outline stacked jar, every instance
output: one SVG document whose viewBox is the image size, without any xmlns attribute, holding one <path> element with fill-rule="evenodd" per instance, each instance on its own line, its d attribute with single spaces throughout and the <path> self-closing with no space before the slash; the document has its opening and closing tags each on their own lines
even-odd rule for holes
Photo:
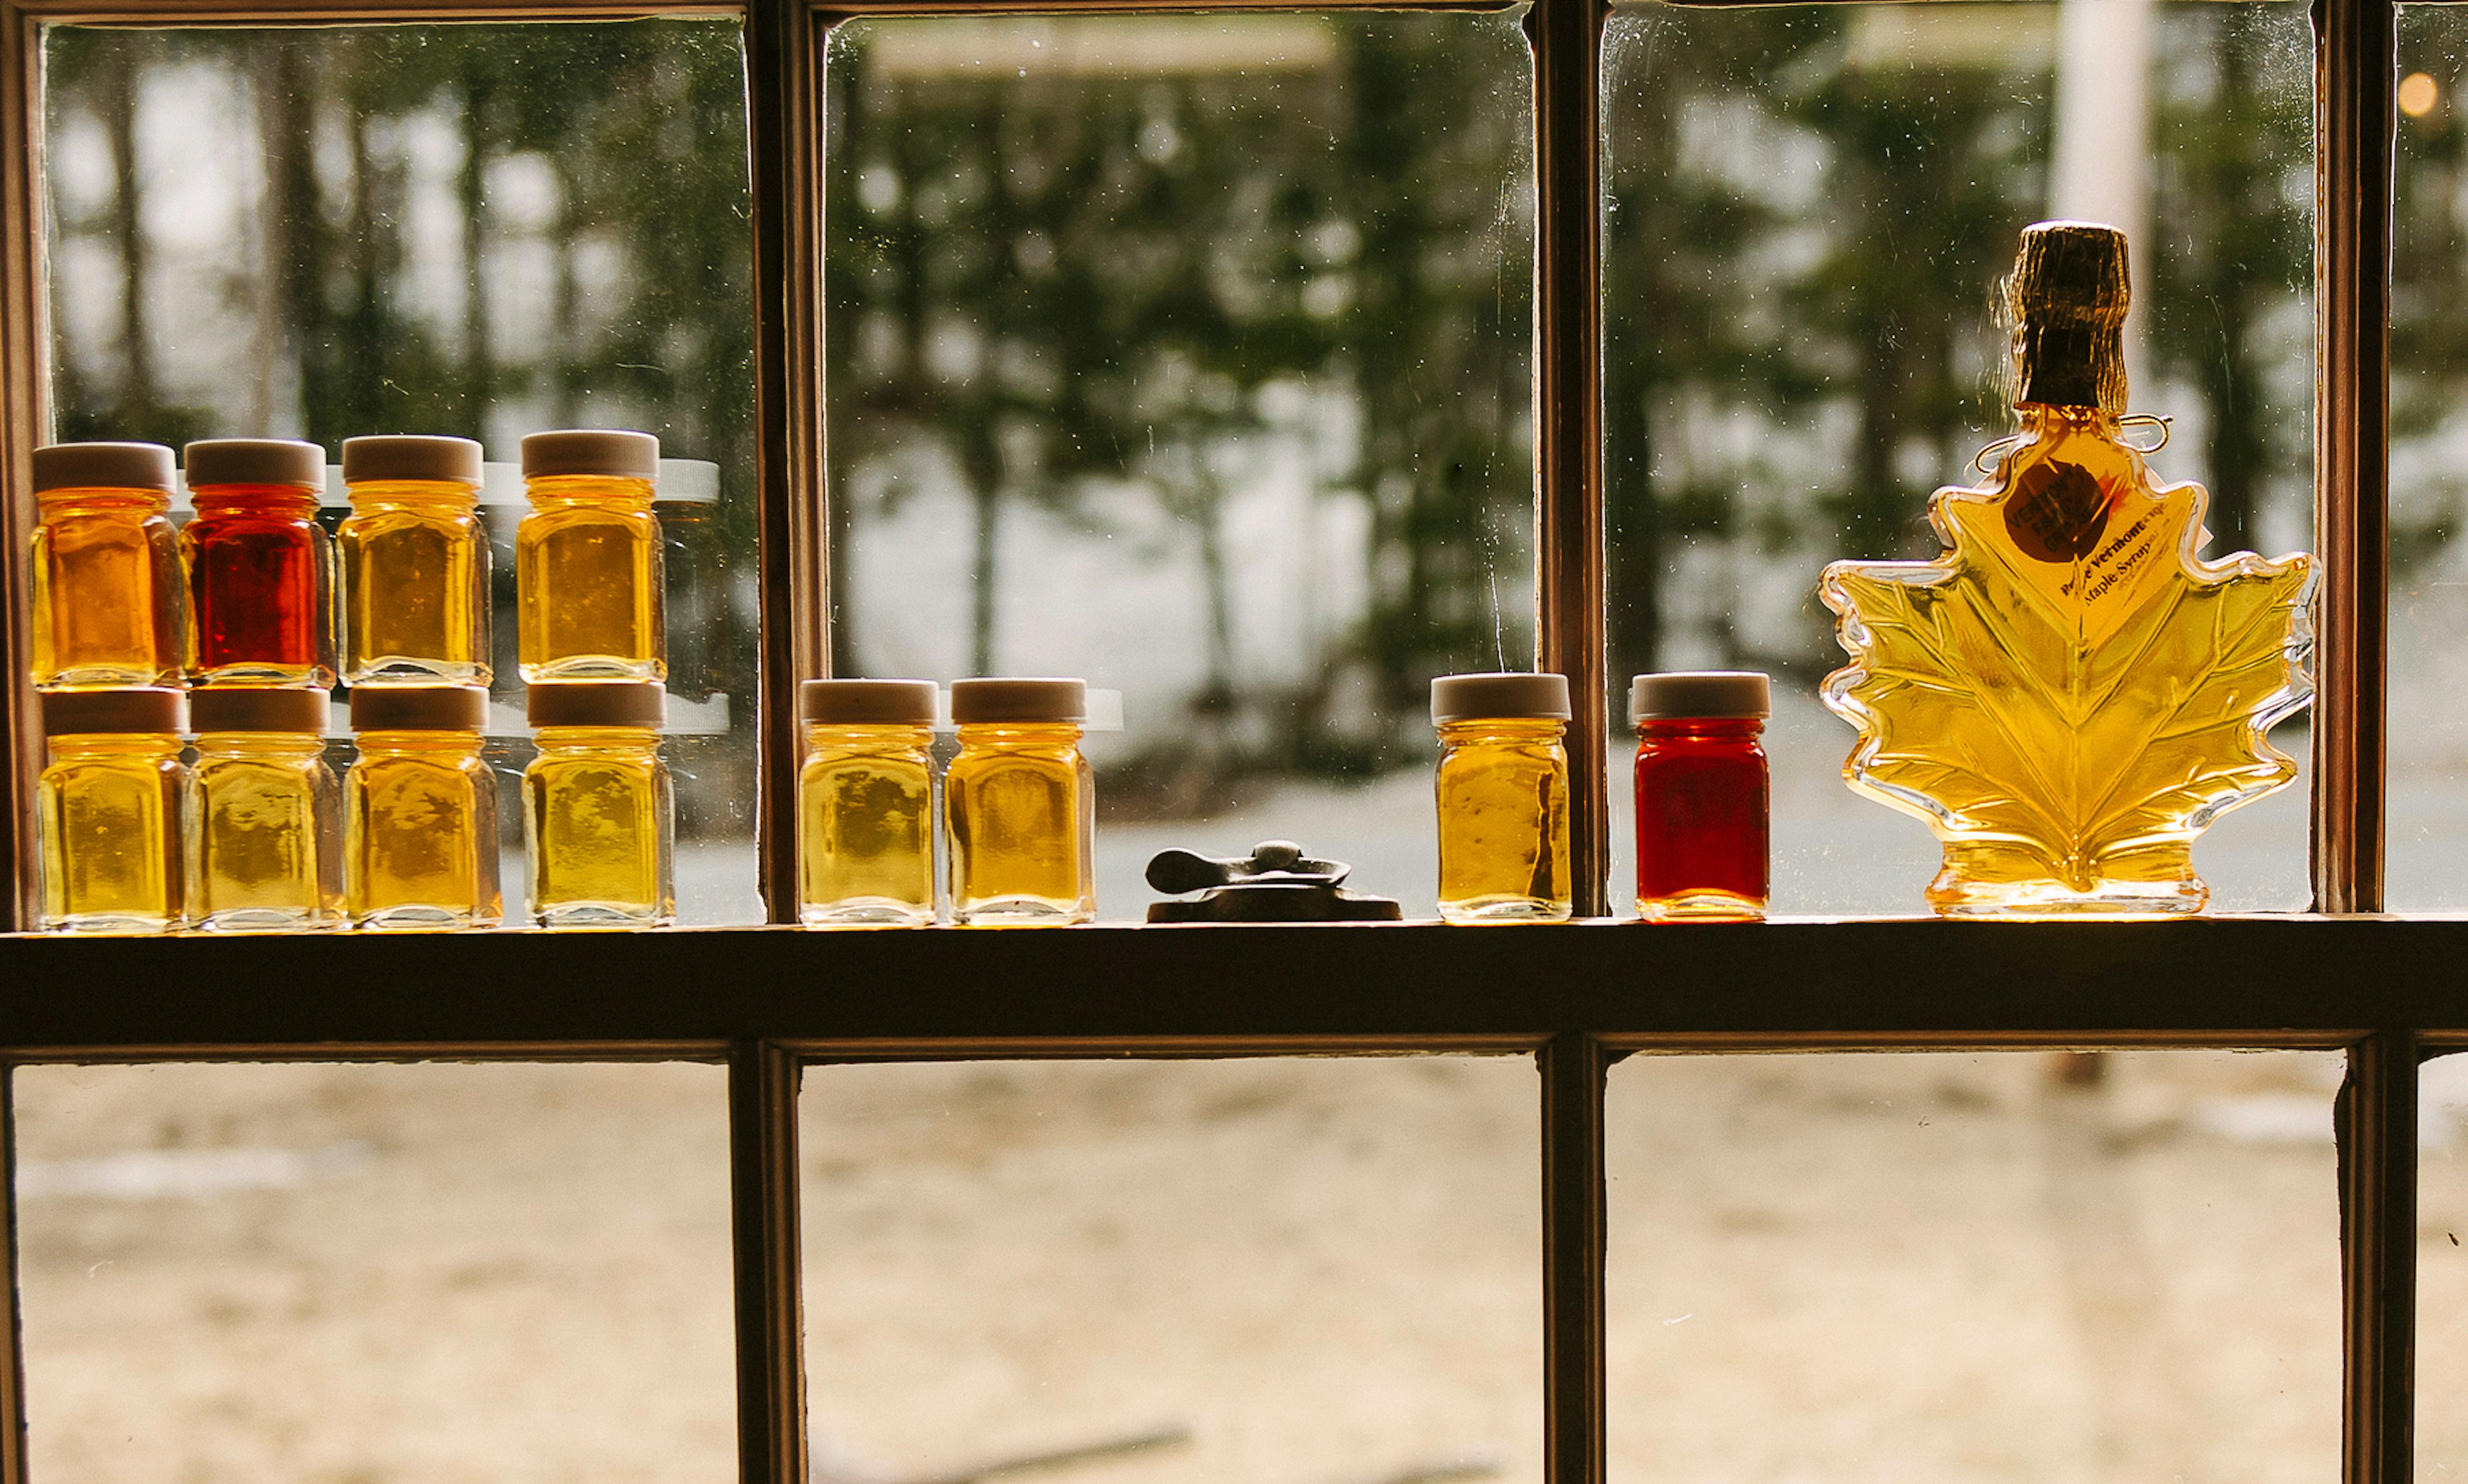
<svg viewBox="0 0 2468 1484">
<path fill-rule="evenodd" d="M 674 804 L 670 776 L 659 753 L 666 678 L 662 539 L 653 507 L 660 464 L 657 437 L 628 430 L 564 430 L 529 434 L 520 445 L 529 509 L 516 531 L 518 661 L 537 752 L 523 780 L 531 914 L 541 926 L 656 926 L 674 920 Z"/>
<path fill-rule="evenodd" d="M 39 694 L 48 755 L 36 793 L 44 927 L 70 932 L 163 932 L 184 921 L 182 822 L 186 774 L 181 763 L 183 605 L 177 538 L 167 514 L 175 483 L 171 450 L 149 443 L 86 443 L 37 447 L 31 458 L 39 520 L 32 541 L 32 679 Z"/>
</svg>

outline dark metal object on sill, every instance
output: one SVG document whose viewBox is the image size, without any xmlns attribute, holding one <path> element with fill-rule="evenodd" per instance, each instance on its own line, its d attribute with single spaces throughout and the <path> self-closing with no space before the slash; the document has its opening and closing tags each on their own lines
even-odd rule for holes
<svg viewBox="0 0 2468 1484">
<path fill-rule="evenodd" d="M 1268 841 L 1258 844 L 1248 857 L 1212 858 L 1182 850 L 1168 850 L 1154 856 L 1145 871 L 1148 883 L 1159 892 L 1178 896 L 1199 891 L 1199 897 L 1153 903 L 1148 910 L 1149 923 L 1286 923 L 1403 920 L 1399 904 L 1393 900 L 1344 890 L 1341 885 L 1351 869 L 1347 863 L 1311 858 L 1292 841 Z"/>
</svg>

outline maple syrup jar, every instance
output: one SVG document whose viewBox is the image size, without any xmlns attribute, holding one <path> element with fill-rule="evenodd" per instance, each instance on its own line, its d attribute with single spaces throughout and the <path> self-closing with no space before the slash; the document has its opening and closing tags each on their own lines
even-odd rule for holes
<svg viewBox="0 0 2468 1484">
<path fill-rule="evenodd" d="M 2312 560 L 2307 556 L 2203 558 L 2205 492 L 2197 484 L 2160 484 L 2124 429 L 2160 420 L 2129 417 L 2121 337 L 2130 285 L 2123 234 L 2096 223 L 2048 222 L 2027 228 L 2004 292 L 2019 431 L 1978 456 L 1990 476 L 1980 487 L 1941 489 L 1930 502 L 1931 523 L 1950 549 L 1931 562 L 1836 562 L 1819 584 L 1852 662 L 1823 682 L 1824 701 L 1860 730 L 1844 772 L 1852 788 L 1928 822 L 1942 845 L 1944 867 L 1926 894 L 1936 912 L 1962 916 L 2168 916 L 2201 911 L 2208 890 L 2192 867 L 2191 843 L 2219 815 L 2287 785 L 2297 769 L 2264 735 L 2310 697 Z"/>
<path fill-rule="evenodd" d="M 195 685 L 250 684 L 329 689 L 336 682 L 331 599 L 332 543 L 316 520 L 325 481 L 325 453 L 319 445 L 290 440 L 227 439 L 191 443 L 185 449 L 187 482 L 195 514 L 179 534 L 189 597 L 188 675 Z"/>
<path fill-rule="evenodd" d="M 1647 921 L 1763 918 L 1768 903 L 1770 866 L 1770 771 L 1759 738 L 1771 709 L 1768 676 L 1752 672 L 1700 672 L 1639 675 L 1633 679 L 1629 715 L 1640 737 L 1634 774 L 1637 911 Z"/>
<path fill-rule="evenodd" d="M 1564 735 L 1571 713 L 1565 676 L 1550 674 L 1503 673 L 1440 676 L 1431 683 L 1431 709 L 1442 745 L 1436 779 L 1439 871 L 1438 908 L 1443 921 L 1469 925 L 1565 921 L 1573 910 L 1568 833 L 1569 767 Z"/>
</svg>

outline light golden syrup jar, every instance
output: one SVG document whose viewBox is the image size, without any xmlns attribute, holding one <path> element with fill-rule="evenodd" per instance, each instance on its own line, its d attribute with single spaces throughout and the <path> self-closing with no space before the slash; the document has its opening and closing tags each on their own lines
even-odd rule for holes
<svg viewBox="0 0 2468 1484">
<path fill-rule="evenodd" d="M 1432 681 L 1431 706 L 1442 747 L 1436 777 L 1440 916 L 1451 924 L 1565 922 L 1572 913 L 1568 834 L 1569 769 L 1564 733 L 1571 713 L 1566 681 L 1563 675 L 1510 673 L 1442 676 Z"/>
<path fill-rule="evenodd" d="M 198 757 L 188 785 L 188 916 L 194 927 L 219 932 L 302 931 L 333 927 L 343 920 L 341 788 L 324 754 L 331 705 L 325 692 L 260 687 L 217 687 L 194 692 L 190 706 Z"/>
<path fill-rule="evenodd" d="M 1095 917 L 1093 774 L 1079 746 L 1088 713 L 1085 682 L 1061 678 L 976 678 L 959 680 L 951 687 L 951 712 L 961 748 L 945 774 L 945 812 L 950 908 L 955 923 L 995 925 L 1048 925 L 1090 922 Z"/>
<path fill-rule="evenodd" d="M 360 754 L 345 779 L 346 906 L 354 925 L 371 929 L 445 929 L 493 926 L 501 920 L 496 778 L 482 755 L 488 693 L 476 686 L 359 688 L 351 695 L 351 718 Z"/>
<path fill-rule="evenodd" d="M 803 682 L 798 693 L 805 754 L 799 777 L 800 921 L 808 925 L 919 925 L 933 923 L 936 911 L 932 846 L 933 766 L 930 748 L 938 694 L 931 681 L 894 679 L 828 679 Z"/>
<path fill-rule="evenodd" d="M 523 680 L 665 680 L 662 536 L 653 510 L 659 461 L 657 438 L 628 431 L 578 430 L 535 433 L 521 440 L 521 462 L 531 508 L 516 533 L 519 672 Z"/>
<path fill-rule="evenodd" d="M 659 731 L 664 719 L 664 691 L 660 683 L 640 681 L 544 681 L 532 683 L 526 699 L 537 752 L 523 775 L 524 822 L 529 863 L 529 908 L 536 922 L 547 927 L 636 927 L 665 925 L 674 919 L 673 795 L 670 775 L 659 754 Z"/>
<path fill-rule="evenodd" d="M 176 481 L 170 448 L 143 443 L 82 443 L 36 447 L 31 459 L 39 519 L 32 543 L 32 680 L 38 689 L 178 685 L 182 636 L 182 588 L 175 530 L 166 514 Z"/>
<path fill-rule="evenodd" d="M 477 509 L 484 468 L 481 445 L 460 437 L 388 435 L 351 438 L 343 443 L 341 470 L 353 511 L 336 533 L 343 581 L 343 680 L 349 685 L 490 683 L 490 560 L 488 537 Z"/>
<path fill-rule="evenodd" d="M 42 869 L 41 926 L 56 933 L 162 933 L 181 925 L 184 908 L 181 830 L 185 772 L 180 758 L 185 707 L 182 694 L 168 687 L 53 692 L 40 697 L 50 758 L 38 780 L 37 806 Z"/>
</svg>

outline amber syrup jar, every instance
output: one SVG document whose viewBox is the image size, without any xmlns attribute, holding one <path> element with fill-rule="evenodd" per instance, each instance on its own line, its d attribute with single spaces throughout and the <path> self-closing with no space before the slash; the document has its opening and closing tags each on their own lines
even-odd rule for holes
<svg viewBox="0 0 2468 1484">
<path fill-rule="evenodd" d="M 1087 716 L 1085 681 L 1054 678 L 973 678 L 953 682 L 950 710 L 961 746 L 945 777 L 945 812 L 950 905 L 954 923 L 993 925 L 1047 925 L 1087 923 L 1095 918 L 1093 773 L 1080 746 Z"/>
<path fill-rule="evenodd" d="M 197 756 L 188 786 L 188 915 L 193 926 L 220 933 L 330 929 L 343 921 L 341 788 L 324 755 L 330 702 L 325 692 L 265 687 L 215 687 L 194 692 L 190 707 Z"/>
<path fill-rule="evenodd" d="M 936 910 L 932 849 L 933 765 L 930 750 L 938 690 L 929 680 L 831 679 L 803 682 L 798 693 L 805 752 L 799 779 L 800 921 L 808 925 L 921 925 L 934 922 Z"/>
<path fill-rule="evenodd" d="M 325 453 L 316 444 L 286 440 L 231 439 L 192 443 L 185 449 L 186 479 L 194 514 L 179 534 L 189 609 L 186 673 L 195 685 L 250 684 L 329 689 L 335 683 L 331 538 L 316 520 L 325 482 Z"/>
<path fill-rule="evenodd" d="M 354 925 L 372 930 L 494 927 L 501 919 L 496 778 L 482 753 L 489 697 L 478 686 L 392 687 L 354 689 L 349 704 L 359 755 L 345 779 L 346 907 Z"/>
<path fill-rule="evenodd" d="M 184 710 L 182 694 L 170 688 L 124 688 L 48 693 L 40 698 L 50 758 L 37 782 L 37 814 L 42 871 L 41 926 L 54 932 L 144 934 L 167 932 L 182 925 L 184 907 L 181 830 L 185 769 L 180 761 Z"/>
<path fill-rule="evenodd" d="M 1431 681 L 1431 707 L 1442 748 L 1436 775 L 1440 916 L 1449 923 L 1474 925 L 1565 921 L 1573 912 L 1568 834 L 1569 767 L 1564 734 L 1571 713 L 1565 677 L 1550 674 L 1499 673 L 1442 676 Z"/>
<path fill-rule="evenodd" d="M 144 443 L 83 443 L 36 447 L 31 458 L 38 517 L 32 547 L 32 680 L 38 689 L 176 686 L 181 680 L 182 610 L 177 536 L 167 514 L 175 478 L 171 449 Z"/>
<path fill-rule="evenodd" d="M 653 511 L 660 446 L 653 435 L 628 431 L 579 430 L 534 433 L 521 441 L 521 462 L 531 510 L 517 526 L 516 542 L 519 672 L 524 681 L 592 680 L 657 681 L 666 679 L 661 533 Z"/>
<path fill-rule="evenodd" d="M 343 582 L 343 681 L 349 685 L 490 684 L 490 548 L 477 508 L 484 464 L 479 443 L 460 437 L 393 435 L 348 438 L 342 447 L 342 473 L 353 510 L 336 534 Z"/>
<path fill-rule="evenodd" d="M 1758 672 L 1699 672 L 1640 675 L 1633 678 L 1629 715 L 1640 737 L 1634 776 L 1638 913 L 1648 921 L 1763 918 L 1770 895 L 1770 768 L 1759 740 L 1771 710 L 1769 678 Z"/>
<path fill-rule="evenodd" d="M 664 688 L 656 681 L 543 681 L 530 686 L 526 702 L 537 751 L 523 776 L 524 823 L 529 863 L 529 907 L 536 922 L 546 927 L 640 927 L 665 925 L 674 919 L 673 798 L 671 777 L 658 750 L 665 711 Z"/>
</svg>

